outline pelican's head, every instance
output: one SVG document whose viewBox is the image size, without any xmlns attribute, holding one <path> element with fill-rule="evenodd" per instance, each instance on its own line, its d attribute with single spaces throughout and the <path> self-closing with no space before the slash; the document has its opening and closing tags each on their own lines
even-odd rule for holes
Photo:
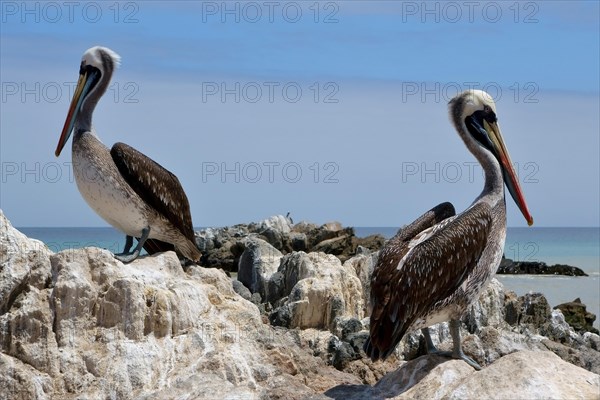
<svg viewBox="0 0 600 400">
<path fill-rule="evenodd" d="M 501 167 L 505 183 L 510 193 L 530 226 L 534 223 L 526 203 L 515 171 L 501 133 L 496 112 L 496 106 L 494 100 L 487 92 L 480 90 L 468 90 L 453 98 L 449 103 L 450 117 L 467 145 L 470 149 L 473 145 L 489 151 L 496 159 Z"/>
<path fill-rule="evenodd" d="M 120 62 L 120 57 L 113 51 L 104 47 L 96 46 L 87 50 L 83 55 L 80 66 L 78 82 L 71 102 L 66 120 L 54 155 L 58 157 L 69 138 L 79 115 L 85 118 L 85 122 L 91 124 L 91 115 L 97 101 L 105 92 L 113 72 Z"/>
</svg>

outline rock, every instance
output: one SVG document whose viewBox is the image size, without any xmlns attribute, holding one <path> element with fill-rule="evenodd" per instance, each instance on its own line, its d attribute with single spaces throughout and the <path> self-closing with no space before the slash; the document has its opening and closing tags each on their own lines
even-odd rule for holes
<svg viewBox="0 0 600 400">
<path fill-rule="evenodd" d="M 600 354 L 596 351 L 592 351 L 589 349 L 583 348 L 577 349 L 567 345 L 544 338 L 541 343 L 548 349 L 565 361 L 578 366 L 596 374 L 600 373 Z"/>
<path fill-rule="evenodd" d="M 280 215 L 276 215 L 264 220 L 259 223 L 256 231 L 260 234 L 261 232 L 270 228 L 274 230 L 283 234 L 287 234 L 291 232 L 292 226 L 290 220 L 284 216 Z"/>
<path fill-rule="evenodd" d="M 586 305 L 581 302 L 580 298 L 574 299 L 574 301 L 557 305 L 554 309 L 560 309 L 566 320 L 577 332 L 590 332 L 598 334 L 599 333 L 597 329 L 593 327 L 593 323 L 596 319 L 596 315 L 587 311 Z"/>
<path fill-rule="evenodd" d="M 267 242 L 276 249 L 283 250 L 289 247 L 289 241 L 285 235 L 281 232 L 272 227 L 269 227 L 260 231 L 259 235 Z"/>
<path fill-rule="evenodd" d="M 293 226 L 292 229 L 293 232 L 303 233 L 306 234 L 310 232 L 318 229 L 318 227 L 316 224 L 305 221 L 301 221 Z"/>
<path fill-rule="evenodd" d="M 215 248 L 211 251 L 204 253 L 201 258 L 201 264 L 206 267 L 213 268 L 223 269 L 224 271 L 233 272 L 237 271 L 236 260 L 231 251 L 232 243 L 230 242 L 225 242 L 222 247 Z"/>
<path fill-rule="evenodd" d="M 305 253 L 308 249 L 308 246 L 307 237 L 305 233 L 297 232 L 291 232 L 289 236 L 289 239 L 292 251 L 305 251 Z"/>
<path fill-rule="evenodd" d="M 600 351 L 600 335 L 593 333 L 589 332 L 585 332 L 582 337 L 586 346 L 594 350 L 599 351 Z"/>
<path fill-rule="evenodd" d="M 541 293 L 526 293 L 520 300 L 521 307 L 518 320 L 518 324 L 529 324 L 537 328 L 541 326 L 551 318 L 551 310 L 547 300 Z"/>
<path fill-rule="evenodd" d="M 196 243 L 203 253 L 200 265 L 213 268 L 220 268 L 228 272 L 236 272 L 239 264 L 239 260 L 245 248 L 245 241 L 251 237 L 259 237 L 284 254 L 296 251 L 315 252 L 323 252 L 336 255 L 343 262 L 355 255 L 360 247 L 364 251 L 377 251 L 382 245 L 385 239 L 380 235 L 373 235 L 366 238 L 356 238 L 353 228 L 343 228 L 339 222 L 332 222 L 319 226 L 304 221 L 292 226 L 291 219 L 283 216 L 277 215 L 257 223 L 243 224 L 220 228 L 209 228 L 196 232 Z"/>
<path fill-rule="evenodd" d="M 321 228 L 324 230 L 333 232 L 340 231 L 343 229 L 344 229 L 341 223 L 337 221 L 331 221 L 322 225 Z"/>
<path fill-rule="evenodd" d="M 463 362 L 429 355 L 405 363 L 424 349 L 420 332 L 409 332 L 386 361 L 374 363 L 364 357 L 362 347 L 368 335 L 368 284 L 378 254 L 367 249 L 342 264 L 336 256 L 319 253 L 293 252 L 284 256 L 273 251 L 272 246 L 257 237 L 257 230 L 274 228 L 261 223 L 206 231 L 197 238 L 217 260 L 235 260 L 244 254 L 250 285 L 263 288 L 253 293 L 221 270 L 190 266 L 184 273 L 173 251 L 144 257 L 124 266 L 107 251 L 91 248 L 54 253 L 17 232 L 0 213 L 0 399 L 83 398 L 255 398 L 259 399 L 388 398 L 572 397 L 598 398 L 598 374 L 600 370 L 600 335 L 576 332 L 567 322 L 559 309 L 551 310 L 543 295 L 531 293 L 519 298 L 494 279 L 464 316 L 461 332 L 464 351 L 485 367 L 478 373 Z M 287 238 L 299 233 L 309 237 L 335 235 L 325 240 L 347 236 L 358 251 L 353 233 L 336 224 L 327 228 L 299 224 L 287 234 Z M 447 322 L 430 327 L 432 338 L 442 351 L 452 349 Z M 272 261 L 275 253 L 280 261 L 264 268 L 263 263 Z M 587 390 L 595 390 L 596 397 L 589 397 Z"/>
<path fill-rule="evenodd" d="M 195 232 L 195 236 L 196 244 L 200 251 L 204 253 L 214 249 L 215 245 L 214 243 L 215 235 L 215 230 L 211 228 L 207 228 L 203 230 Z"/>
<path fill-rule="evenodd" d="M 267 289 L 268 297 L 264 300 L 271 304 L 275 304 L 289 293 L 290 290 L 286 290 L 286 284 L 285 277 L 283 273 L 278 271 L 272 275 L 267 283 Z"/>
<path fill-rule="evenodd" d="M 331 362 L 334 367 L 339 370 L 343 370 L 349 362 L 360 358 L 360 353 L 356 351 L 350 344 L 344 341 L 339 340 L 336 336 L 332 336 L 328 348 L 328 352 L 332 354 L 332 358 Z"/>
<path fill-rule="evenodd" d="M 245 244 L 245 249 L 240 258 L 238 268 L 238 280 L 246 286 L 253 293 L 259 293 L 263 299 L 269 298 L 268 291 L 268 282 L 270 278 L 278 269 L 280 261 L 283 256 L 281 252 L 262 239 L 256 238 L 249 238 Z"/>
<path fill-rule="evenodd" d="M 235 272 L 237 269 L 239 258 L 244 249 L 243 240 L 250 234 L 247 225 L 233 225 L 235 226 L 220 228 L 208 228 L 195 232 L 196 242 L 202 252 L 201 265 L 212 268 L 220 268 L 228 272 Z"/>
<path fill-rule="evenodd" d="M 554 275 L 579 276 L 588 276 L 584 271 L 577 267 L 561 264 L 557 264 L 549 266 L 544 262 L 517 261 L 517 262 L 507 258 L 503 258 L 496 273 L 499 274 L 531 274 Z"/>
<path fill-rule="evenodd" d="M 502 327 L 505 322 L 505 297 L 503 285 L 497 279 L 493 278 L 480 295 L 478 301 L 471 306 L 462 320 L 465 324 L 467 329 L 470 333 L 475 333 L 480 331 L 483 327 L 490 326 Z"/>
<path fill-rule="evenodd" d="M 520 351 L 506 356 L 482 370 L 477 372 L 462 361 L 452 360 L 436 356 L 424 357 L 405 363 L 396 370 L 383 377 L 375 386 L 361 385 L 341 385 L 324 392 L 326 398 L 351 400 L 372 398 L 399 399 L 432 399 L 494 398 L 498 399 L 519 398 L 537 399 L 554 398 L 585 399 L 597 399 L 600 388 L 600 376 L 565 362 L 550 352 L 536 351 Z"/>
<path fill-rule="evenodd" d="M 519 321 L 521 308 L 521 304 L 517 295 L 514 292 L 510 291 L 504 294 L 504 316 L 505 322 L 512 326 L 517 325 Z"/>
<path fill-rule="evenodd" d="M 560 310 L 556 309 L 552 310 L 550 319 L 540 327 L 539 332 L 540 334 L 549 338 L 554 341 L 570 345 L 576 345 L 579 340 L 579 336 L 565 320 L 564 316 Z"/>
<path fill-rule="evenodd" d="M 354 228 L 342 228 L 340 223 L 336 222 L 337 223 L 329 223 L 325 224 L 318 228 L 306 232 L 307 239 L 308 241 L 308 245 L 311 250 L 320 243 L 327 240 L 337 238 L 343 236 L 354 237 Z"/>
<path fill-rule="evenodd" d="M 577 267 L 563 264 L 555 264 L 547 267 L 547 272 L 543 272 L 546 274 L 558 275 L 575 276 L 589 276 L 583 270 Z"/>
<path fill-rule="evenodd" d="M 53 254 L 37 242 L 20 235 L 0 213 L 0 247 L 2 251 L 1 280 L 3 310 L 0 316 L 0 399 L 124 398 L 307 398 L 341 383 L 361 383 L 354 376 L 340 372 L 298 344 L 297 335 L 264 324 L 256 306 L 240 297 L 233 288 L 231 279 L 221 270 L 190 266 L 184 273 L 174 251 L 141 257 L 126 266 L 116 260 L 110 252 L 94 248 L 71 250 Z"/>
<path fill-rule="evenodd" d="M 356 333 L 362 330 L 363 328 L 361 321 L 356 318 L 352 317 L 343 319 L 337 323 L 337 330 L 336 335 L 345 341 L 349 341 L 348 337 L 352 334 Z"/>
<path fill-rule="evenodd" d="M 243 284 L 238 280 L 233 278 L 232 282 L 232 286 L 234 291 L 246 300 L 251 301 L 252 295 L 251 291 Z"/>
<path fill-rule="evenodd" d="M 272 294 L 269 296 L 268 300 L 273 303 L 281 298 L 289 295 L 296 284 L 303 279 L 317 276 L 319 266 L 315 264 L 315 257 L 311 258 L 307 253 L 301 252 L 294 252 L 284 256 L 281 260 L 277 273 L 272 276 L 272 281 L 277 281 L 281 280 L 281 283 L 277 285 L 282 287 L 276 291 L 279 292 L 279 298 Z"/>
<path fill-rule="evenodd" d="M 335 336 L 328 331 L 321 330 L 310 328 L 302 330 L 291 330 L 288 332 L 294 332 L 297 336 L 297 343 L 310 352 L 313 356 L 318 357 L 329 365 L 332 365 L 332 361 L 333 355 L 330 353 L 332 340 L 338 340 Z"/>
<path fill-rule="evenodd" d="M 8 311 L 20 295 L 31 286 L 41 290 L 49 285 L 50 265 L 48 257 L 52 253 L 45 244 L 38 240 L 30 239 L 14 228 L 0 209 L 0 316 Z"/>
<path fill-rule="evenodd" d="M 360 245 L 363 249 L 367 249 L 371 251 L 376 251 L 380 250 L 383 246 L 385 242 L 385 238 L 379 234 L 374 234 L 376 235 L 371 235 L 364 238 L 360 238 L 356 237 L 353 238 L 353 246 L 356 250 Z M 358 253 L 358 250 L 355 251 Z"/>
<path fill-rule="evenodd" d="M 283 305 L 274 310 L 270 317 L 271 323 L 278 324 L 290 328 L 314 328 L 334 330 L 336 318 L 351 317 L 363 318 L 362 288 L 358 279 L 351 268 L 344 268 L 336 257 L 322 253 L 307 253 L 299 252 L 284 256 L 278 271 L 284 276 L 284 286 L 283 293 L 287 298 Z"/>
<path fill-rule="evenodd" d="M 368 254 L 359 254 L 351 258 L 344 263 L 344 268 L 351 268 L 359 279 L 361 283 L 365 315 L 369 315 L 371 282 L 371 277 L 374 268 L 377 263 L 378 256 L 378 252 L 374 253 Z"/>
<path fill-rule="evenodd" d="M 352 247 L 352 238 L 348 235 L 343 235 L 341 236 L 324 240 L 317 243 L 312 249 L 313 251 L 318 252 L 322 252 L 328 254 L 332 254 L 337 256 L 341 255 L 345 253 L 349 253 L 348 249 Z"/>
</svg>

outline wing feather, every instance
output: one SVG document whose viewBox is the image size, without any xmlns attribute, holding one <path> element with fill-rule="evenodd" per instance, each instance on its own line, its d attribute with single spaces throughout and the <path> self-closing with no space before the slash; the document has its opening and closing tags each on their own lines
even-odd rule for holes
<svg viewBox="0 0 600 400">
<path fill-rule="evenodd" d="M 147 239 L 144 244 L 143 247 L 150 255 L 162 252 L 169 251 L 175 251 L 175 245 L 161 241 L 157 239 Z"/>
<path fill-rule="evenodd" d="M 416 229 L 410 235 L 399 232 L 394 243 L 392 239 L 381 252 L 372 276 L 371 291 L 372 310 L 370 333 L 370 339 L 364 349 L 372 359 L 385 358 L 390 354 L 406 332 L 417 319 L 425 317 L 428 311 L 437 303 L 443 301 L 453 294 L 475 267 L 486 245 L 492 222 L 490 207 L 484 203 L 478 203 L 457 217 L 438 222 L 439 225 L 428 227 L 421 223 L 420 228 L 430 229 L 425 239 L 413 240 Z M 436 221 L 432 217 L 429 222 Z"/>
<path fill-rule="evenodd" d="M 135 149 L 123 143 L 116 143 L 111 150 L 111 155 L 119 171 L 125 180 L 142 199 L 173 224 L 187 238 L 194 243 L 194 235 L 189 203 L 186 195 L 177 177 L 159 164 Z"/>
</svg>

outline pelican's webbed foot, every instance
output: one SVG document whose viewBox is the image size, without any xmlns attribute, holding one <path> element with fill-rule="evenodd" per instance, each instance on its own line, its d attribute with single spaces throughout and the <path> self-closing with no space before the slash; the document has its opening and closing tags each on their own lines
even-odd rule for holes
<svg viewBox="0 0 600 400">
<path fill-rule="evenodd" d="M 427 352 L 429 354 L 452 358 L 455 359 L 460 359 L 464 361 L 475 369 L 480 371 L 482 368 L 476 361 L 464 354 L 461 344 L 460 335 L 460 320 L 450 320 L 450 331 L 453 341 L 453 351 L 441 351 L 436 348 L 432 341 L 428 328 L 424 328 L 421 330 L 425 339 Z"/>
<path fill-rule="evenodd" d="M 464 361 L 478 371 L 482 369 L 482 368 L 478 363 L 468 356 L 466 355 L 461 350 L 458 352 L 452 352 L 451 357 L 455 359 L 460 359 Z"/>
<path fill-rule="evenodd" d="M 133 243 L 133 237 L 128 235 L 126 237 L 126 242 L 123 253 L 114 254 L 114 257 L 118 260 L 124 263 L 128 263 L 134 261 L 139 255 L 142 249 L 145 242 L 148 238 L 150 232 L 150 228 L 148 227 L 142 230 L 142 236 L 138 240 L 138 242 L 133 252 L 129 252 L 130 249 Z"/>
<path fill-rule="evenodd" d="M 477 370 L 481 370 L 482 368 L 478 363 L 471 358 L 464 354 L 461 343 L 460 334 L 460 321 L 452 319 L 449 324 L 450 330 L 451 335 L 453 340 L 453 350 L 450 356 L 455 359 L 461 359 L 471 366 Z"/>
</svg>

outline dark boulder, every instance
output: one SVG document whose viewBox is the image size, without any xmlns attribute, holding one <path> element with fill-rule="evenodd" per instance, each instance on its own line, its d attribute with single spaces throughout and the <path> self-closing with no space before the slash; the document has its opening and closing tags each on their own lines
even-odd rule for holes
<svg viewBox="0 0 600 400">
<path fill-rule="evenodd" d="M 529 325 L 538 328 L 548 321 L 551 315 L 551 309 L 547 300 L 543 294 L 539 293 L 528 293 L 523 296 L 516 297 L 513 292 L 511 296 L 505 296 L 505 321 L 513 326 L 520 325 Z"/>
<path fill-rule="evenodd" d="M 532 261 L 514 261 L 507 258 L 503 258 L 497 270 L 497 274 L 530 274 L 553 275 L 580 276 L 588 276 L 584 271 L 577 267 L 561 264 L 557 264 L 549 266 L 544 262 Z"/>
<path fill-rule="evenodd" d="M 578 298 L 573 301 L 557 305 L 554 309 L 559 309 L 563 314 L 567 323 L 575 330 L 579 332 L 590 332 L 598 334 L 600 332 L 592 326 L 596 318 L 596 315 L 587 311 L 586 305 L 581 302 L 580 298 Z"/>
</svg>

